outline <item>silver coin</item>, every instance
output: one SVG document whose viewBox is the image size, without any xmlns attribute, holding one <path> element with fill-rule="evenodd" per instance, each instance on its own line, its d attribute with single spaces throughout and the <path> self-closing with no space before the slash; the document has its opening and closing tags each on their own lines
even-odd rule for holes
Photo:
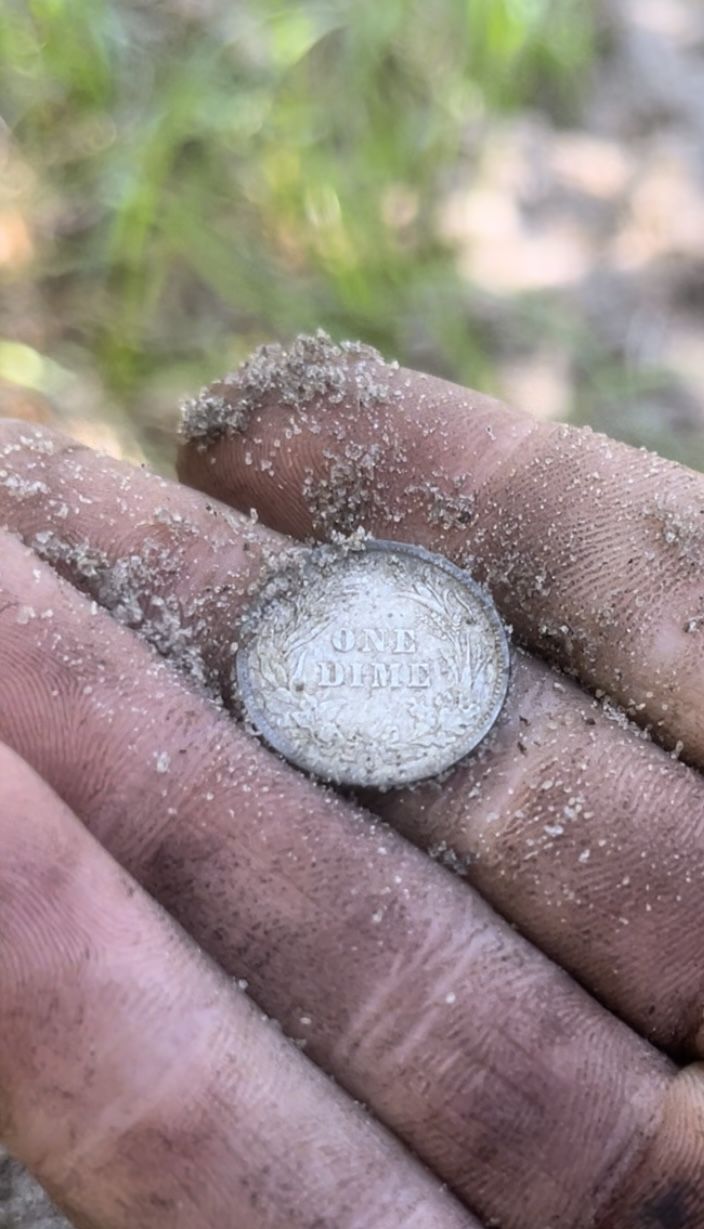
<svg viewBox="0 0 704 1229">
<path fill-rule="evenodd" d="M 366 540 L 357 549 L 323 546 L 304 553 L 296 565 L 274 577 L 250 610 L 236 661 L 238 687 L 249 720 L 266 741 L 295 765 L 324 780 L 340 784 L 386 788 L 408 784 L 440 773 L 474 749 L 492 728 L 504 704 L 509 678 L 509 649 L 506 634 L 491 598 L 470 576 L 445 559 L 418 547 L 388 541 Z"/>
</svg>

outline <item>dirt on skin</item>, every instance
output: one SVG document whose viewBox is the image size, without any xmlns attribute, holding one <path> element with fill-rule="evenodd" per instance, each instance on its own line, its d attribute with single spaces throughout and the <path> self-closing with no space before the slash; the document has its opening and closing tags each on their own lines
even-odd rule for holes
<svg viewBox="0 0 704 1229">
<path fill-rule="evenodd" d="M 275 447 L 286 448 L 286 442 L 306 429 L 315 434 L 320 431 L 315 412 L 308 414 L 308 409 L 323 396 L 327 405 L 338 405 L 347 391 L 349 379 L 353 378 L 360 407 L 370 410 L 393 395 L 385 375 L 398 367 L 397 363 L 388 364 L 377 350 L 354 340 L 336 343 L 321 329 L 314 336 L 300 335 L 288 349 L 278 344 L 260 346 L 236 371 L 202 390 L 199 395 L 182 403 L 181 436 L 203 450 L 221 435 L 246 433 L 253 411 L 269 397 L 291 410 Z M 334 531 L 349 535 L 355 531 L 375 497 L 378 445 L 363 446 L 341 439 L 339 455 L 329 455 L 330 471 L 325 482 L 311 471 L 304 475 L 304 494 L 318 529 L 328 537 Z M 274 468 L 271 460 L 261 460 L 262 469 Z M 251 452 L 244 452 L 245 464 L 253 464 Z"/>
<path fill-rule="evenodd" d="M 21 1165 L 0 1148 L 0 1229 L 69 1229 L 68 1223 L 58 1211 L 54 1208 L 45 1192 Z"/>
<path fill-rule="evenodd" d="M 58 570 L 67 569 L 74 580 L 84 586 L 100 606 L 110 611 L 113 617 L 138 632 L 164 656 L 169 658 L 196 683 L 216 699 L 217 693 L 215 682 L 194 639 L 194 625 L 185 621 L 181 604 L 173 591 L 160 596 L 153 593 L 155 577 L 165 580 L 170 576 L 175 580 L 179 566 L 179 551 L 156 543 L 146 543 L 142 552 L 111 561 L 106 553 L 86 543 L 73 543 L 48 530 L 37 533 L 30 544 L 39 556 Z"/>
<path fill-rule="evenodd" d="M 23 434 L 0 447 L 0 491 L 18 503 L 18 525 L 32 523 L 32 531 L 18 530 L 25 543 L 40 557 L 124 625 L 137 632 L 192 681 L 203 694 L 219 706 L 231 700 L 230 671 L 223 667 L 222 647 L 212 643 L 208 633 L 214 619 L 232 628 L 232 650 L 237 646 L 237 612 L 259 586 L 262 577 L 281 566 L 282 558 L 296 551 L 274 543 L 258 529 L 256 512 L 252 510 L 248 521 L 219 504 L 205 504 L 197 497 L 197 514 L 191 519 L 173 507 L 183 505 L 184 497 L 172 483 L 164 483 L 164 506 L 154 508 L 149 499 L 142 516 L 140 502 L 160 479 L 151 474 L 146 489 L 141 471 L 125 465 L 120 471 L 111 460 L 95 454 L 87 467 L 83 450 L 67 451 L 59 437 L 52 439 L 28 426 Z M 257 561 L 254 586 L 242 565 L 229 575 L 205 576 L 187 594 L 182 583 L 185 571 L 197 572 L 201 555 L 207 568 L 208 553 L 199 547 L 206 536 L 214 552 L 239 540 L 243 551 Z M 103 490 L 96 492 L 100 465 L 105 464 Z M 52 472 L 52 489 L 41 476 Z"/>
<path fill-rule="evenodd" d="M 299 415 L 307 404 L 322 396 L 331 404 L 338 404 L 342 399 L 346 386 L 345 371 L 341 359 L 353 359 L 361 403 L 367 408 L 387 396 L 389 390 L 383 379 L 385 360 L 374 348 L 359 342 L 348 341 L 337 344 L 321 329 L 314 336 L 300 335 L 287 350 L 279 344 L 262 345 L 234 372 L 226 376 L 220 384 L 206 386 L 197 397 L 184 401 L 182 405 L 182 433 L 185 438 L 204 445 L 224 434 L 232 435 L 246 430 L 251 413 L 265 396 L 275 395 L 281 403 L 295 409 Z M 293 421 L 284 433 L 285 438 L 301 431 Z M 227 392 L 236 392 L 236 407 L 233 403 Z"/>
<path fill-rule="evenodd" d="M 387 362 L 375 348 L 353 341 L 334 342 L 321 328 L 313 335 L 299 335 L 288 349 L 278 344 L 262 345 L 236 370 L 182 403 L 181 437 L 203 449 L 219 437 L 246 434 L 253 412 L 269 398 L 290 409 L 278 448 L 306 429 L 315 435 L 321 431 L 316 419 L 321 396 L 332 407 L 342 402 L 352 380 L 360 409 L 370 410 L 400 395 L 400 390 L 389 385 L 388 374 L 398 370 L 398 362 Z M 365 446 L 345 438 L 341 427 L 338 452 L 323 454 L 328 464 L 325 478 L 309 469 L 303 476 L 303 494 L 317 533 L 328 538 L 332 533 L 353 534 L 373 507 L 377 492 L 376 465 L 381 449 L 375 442 Z M 469 525 L 473 516 L 474 498 L 462 491 L 462 476 L 455 478 L 453 494 L 446 493 L 431 481 L 409 483 L 404 494 L 427 502 L 429 523 L 446 529 Z M 261 460 L 261 469 L 272 469 L 272 461 Z M 399 506 L 395 519 L 401 521 L 404 510 Z M 245 453 L 245 463 L 252 464 L 251 453 Z M 315 413 L 307 412 L 315 401 Z"/>
</svg>

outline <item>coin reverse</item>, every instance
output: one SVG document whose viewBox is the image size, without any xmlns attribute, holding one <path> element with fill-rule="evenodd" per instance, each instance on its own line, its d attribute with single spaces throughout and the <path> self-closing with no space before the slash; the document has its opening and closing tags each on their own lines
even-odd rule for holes
<svg viewBox="0 0 704 1229">
<path fill-rule="evenodd" d="M 477 747 L 493 726 L 505 701 L 511 660 L 506 632 L 490 596 L 466 573 L 441 556 L 405 543 L 368 539 L 353 547 L 321 546 L 305 552 L 266 585 L 248 613 L 236 659 L 237 684 L 248 720 L 269 745 L 298 767 L 326 781 L 342 785 L 388 788 L 405 785 L 439 774 Z"/>
</svg>

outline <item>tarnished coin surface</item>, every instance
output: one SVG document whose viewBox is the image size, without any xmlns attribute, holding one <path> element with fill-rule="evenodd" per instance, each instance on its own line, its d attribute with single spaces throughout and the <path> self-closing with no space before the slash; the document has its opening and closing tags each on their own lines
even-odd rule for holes
<svg viewBox="0 0 704 1229">
<path fill-rule="evenodd" d="M 490 597 L 464 572 L 440 556 L 401 543 L 367 540 L 355 549 L 324 546 L 307 551 L 298 562 L 271 579 L 249 613 L 236 663 L 239 691 L 250 721 L 267 742 L 297 766 L 320 778 L 340 784 L 386 788 L 411 783 L 442 772 L 477 746 L 493 726 L 505 700 L 509 676 L 509 649 L 506 634 Z"/>
</svg>

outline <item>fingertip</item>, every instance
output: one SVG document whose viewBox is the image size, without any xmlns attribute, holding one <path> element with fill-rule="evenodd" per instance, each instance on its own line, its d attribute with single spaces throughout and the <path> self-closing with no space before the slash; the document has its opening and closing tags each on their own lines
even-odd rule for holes
<svg viewBox="0 0 704 1229">
<path fill-rule="evenodd" d="M 233 374 L 204 388 L 199 396 L 184 403 L 179 473 L 180 479 L 242 510 L 254 507 L 268 526 L 298 536 L 328 537 L 332 531 L 351 532 L 361 525 L 376 533 L 398 529 L 389 536 L 412 538 L 412 508 L 417 505 L 427 512 L 429 477 L 440 456 L 449 455 L 449 468 L 463 451 L 465 465 L 481 478 L 536 425 L 532 420 L 483 395 L 387 361 L 376 350 L 359 342 L 334 342 L 321 331 L 313 337 L 300 336 L 289 348 L 263 346 Z M 458 449 L 448 426 L 458 412 L 466 414 L 467 432 L 463 447 Z"/>
</svg>

